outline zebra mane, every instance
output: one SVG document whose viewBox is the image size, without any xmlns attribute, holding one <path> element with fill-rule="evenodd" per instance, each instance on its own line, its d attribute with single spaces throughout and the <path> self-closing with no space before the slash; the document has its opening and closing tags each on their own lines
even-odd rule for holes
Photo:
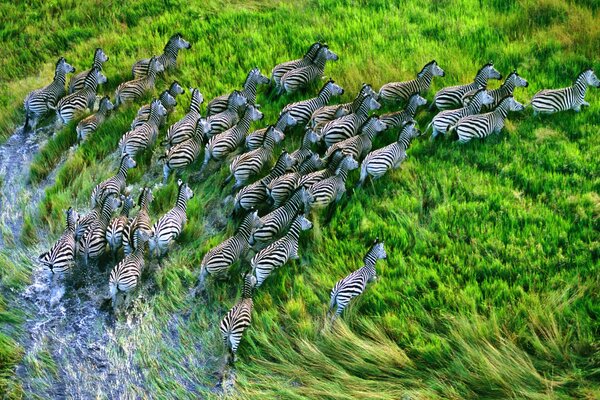
<svg viewBox="0 0 600 400">
<path fill-rule="evenodd" d="M 493 61 L 492 63 L 491 61 L 487 63 L 481 67 L 478 71 L 476 75 L 477 76 L 486 68 L 492 66 L 493 66 Z"/>
<path fill-rule="evenodd" d="M 170 37 L 166 45 L 164 46 L 163 53 L 167 50 L 169 45 L 174 41 L 182 37 L 182 34 L 178 32 L 179 33 L 176 33 Z"/>
<path fill-rule="evenodd" d="M 419 77 L 421 77 L 430 66 L 437 63 L 435 59 L 426 64 L 417 75 Z"/>
</svg>

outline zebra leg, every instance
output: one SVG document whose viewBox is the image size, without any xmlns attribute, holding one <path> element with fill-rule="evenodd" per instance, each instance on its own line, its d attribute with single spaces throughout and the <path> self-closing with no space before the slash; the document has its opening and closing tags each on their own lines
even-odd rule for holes
<svg viewBox="0 0 600 400">
<path fill-rule="evenodd" d="M 582 101 L 581 106 L 588 107 L 590 106 L 590 103 L 585 101 L 586 100 Z"/>
<path fill-rule="evenodd" d="M 224 181 L 223 181 L 221 185 L 221 189 L 225 187 L 233 178 L 233 174 L 229 174 Z"/>
</svg>

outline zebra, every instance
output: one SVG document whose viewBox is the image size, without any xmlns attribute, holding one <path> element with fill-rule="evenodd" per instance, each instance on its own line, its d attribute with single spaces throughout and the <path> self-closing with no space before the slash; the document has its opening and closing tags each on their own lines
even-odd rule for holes
<svg viewBox="0 0 600 400">
<path fill-rule="evenodd" d="M 481 111 L 490 111 L 497 107 L 500 101 L 507 96 L 512 95 L 516 87 L 528 87 L 528 82 L 518 74 L 516 69 L 507 76 L 504 82 L 499 88 L 487 91 L 492 96 L 494 100 L 491 104 L 482 106 Z M 469 102 L 472 100 L 473 96 L 477 91 L 473 91 L 469 92 L 463 96 L 462 101 L 465 106 L 469 105 Z"/>
<path fill-rule="evenodd" d="M 64 273 L 72 267 L 75 262 L 76 246 L 75 235 L 78 222 L 79 216 L 73 208 L 69 208 L 66 213 L 66 229 L 56 243 L 52 246 L 50 250 L 40 255 L 38 259 L 41 264 L 47 268 L 54 274 Z"/>
<path fill-rule="evenodd" d="M 191 44 L 184 39 L 180 33 L 175 33 L 168 41 L 164 48 L 163 52 L 160 56 L 156 57 L 160 64 L 164 66 L 164 69 L 158 72 L 175 68 L 177 64 L 177 58 L 179 50 L 184 49 L 191 49 Z M 134 79 L 145 77 L 149 75 L 151 70 L 152 58 L 148 59 L 143 59 L 136 62 L 132 67 L 132 75 Z"/>
<path fill-rule="evenodd" d="M 98 69 L 94 68 L 86 76 L 83 89 L 63 97 L 57 104 L 55 108 L 59 123 L 66 124 L 74 118 L 75 114 L 83 112 L 87 108 L 93 110 L 96 99 L 97 86 L 106 82 L 106 77 Z"/>
<path fill-rule="evenodd" d="M 364 266 L 353 272 L 344 278 L 338 281 L 334 286 L 331 292 L 329 310 L 330 314 L 337 305 L 336 312 L 332 315 L 332 322 L 340 315 L 352 299 L 363 293 L 368 283 L 376 280 L 377 276 L 375 267 L 376 263 L 379 259 L 387 259 L 387 254 L 384 246 L 384 242 L 377 238 L 363 259 Z"/>
<path fill-rule="evenodd" d="M 414 121 L 410 121 L 405 124 L 400 133 L 396 142 L 377 150 L 371 152 L 366 156 L 361 165 L 360 178 L 357 186 L 361 186 L 369 175 L 374 179 L 378 179 L 386 173 L 390 169 L 395 169 L 399 167 L 402 162 L 406 157 L 406 152 L 412 139 L 420 135 L 420 133 Z"/>
<path fill-rule="evenodd" d="M 111 219 L 113 211 L 121 205 L 121 201 L 119 197 L 109 196 L 104 199 L 99 217 L 94 221 L 81 239 L 79 243 L 84 259 L 84 265 L 88 266 L 90 260 L 98 260 L 105 252 L 107 243 L 106 240 L 106 231 Z"/>
<path fill-rule="evenodd" d="M 377 94 L 369 84 L 363 83 L 358 94 L 352 102 L 348 103 L 324 106 L 319 108 L 312 113 L 308 126 L 315 128 L 335 119 L 350 114 L 355 113 L 364 97 L 369 95 L 377 99 Z"/>
<path fill-rule="evenodd" d="M 477 73 L 473 82 L 469 84 L 447 87 L 440 90 L 435 94 L 432 106 L 435 105 L 440 110 L 449 109 L 461 105 L 463 96 L 470 91 L 488 87 L 486 82 L 490 79 L 502 80 L 502 76 L 494 67 L 491 62 L 484 65 Z"/>
<path fill-rule="evenodd" d="M 86 70 L 76 74 L 71 77 L 68 87 L 68 93 L 71 94 L 83 89 L 85 79 L 87 75 L 91 70 L 95 68 L 102 72 L 103 64 L 110 59 L 104 52 L 101 48 L 96 48 L 94 54 L 92 67 L 90 70 Z"/>
<path fill-rule="evenodd" d="M 239 191 L 237 193 L 234 200 L 234 213 L 239 213 L 242 209 L 247 211 L 266 203 L 268 199 L 267 186 L 273 180 L 282 175 L 295 164 L 295 162 L 287 151 L 283 150 L 273 168 L 268 175 L 257 181 L 244 187 Z"/>
<path fill-rule="evenodd" d="M 103 123 L 114 108 L 113 104 L 107 95 L 101 99 L 99 104 L 99 108 L 97 112 L 85 118 L 79 122 L 76 128 L 78 143 L 82 142 L 89 135 L 96 131 L 99 125 Z"/>
<path fill-rule="evenodd" d="M 117 174 L 107 179 L 96 186 L 93 190 L 91 196 L 91 207 L 94 208 L 97 204 L 101 204 L 107 196 L 118 195 L 125 190 L 128 170 L 136 167 L 136 162 L 132 157 L 125 153 L 121 158 L 120 165 Z"/>
<path fill-rule="evenodd" d="M 245 142 L 246 150 L 251 151 L 260 148 L 263 144 L 265 137 L 265 133 L 267 132 L 267 128 L 262 128 L 249 133 L 246 137 Z M 275 128 L 279 131 L 285 133 L 288 128 L 292 127 L 297 125 L 297 120 L 293 117 L 289 111 L 280 113 L 276 123 L 275 124 Z"/>
<path fill-rule="evenodd" d="M 163 183 L 167 182 L 171 170 L 179 170 L 184 168 L 196 161 L 200 153 L 203 142 L 203 138 L 201 131 L 205 132 L 209 129 L 207 120 L 201 119 L 196 123 L 204 125 L 204 128 L 194 130 L 191 138 L 175 145 L 166 150 L 164 155 L 159 157 L 159 160 L 164 160 L 163 171 Z"/>
<path fill-rule="evenodd" d="M 303 58 L 282 63 L 275 66 L 272 71 L 271 80 L 275 85 L 276 89 L 280 87 L 281 77 L 286 73 L 292 70 L 302 68 L 308 66 L 312 64 L 319 50 L 323 46 L 320 42 L 316 42 L 312 44 L 303 57 Z"/>
<path fill-rule="evenodd" d="M 178 179 L 178 192 L 175 205 L 153 225 L 149 241 L 149 245 L 150 255 L 154 254 L 159 259 L 159 263 L 163 256 L 167 253 L 170 243 L 180 235 L 186 223 L 187 219 L 186 212 L 188 200 L 193 198 L 194 194 L 187 184 Z"/>
<path fill-rule="evenodd" d="M 140 234 L 143 232 L 150 234 L 152 228 L 152 224 L 149 215 L 149 208 L 153 198 L 152 190 L 148 187 L 144 187 L 141 192 L 137 203 L 139 204 L 140 209 L 137 215 L 126 226 L 123 232 L 123 245 L 124 255 L 130 255 L 133 251 L 139 247 Z"/>
<path fill-rule="evenodd" d="M 357 169 L 359 165 L 357 161 L 350 155 L 346 155 L 335 172 L 335 175 L 320 181 L 310 186 L 306 191 L 305 204 L 304 210 L 308 213 L 312 208 L 321 207 L 325 207 L 340 200 L 346 191 L 345 185 L 349 171 Z"/>
<path fill-rule="evenodd" d="M 249 239 L 254 230 L 261 226 L 261 222 L 257 212 L 254 211 L 247 214 L 233 236 L 227 239 L 207 252 L 201 262 L 201 270 L 199 276 L 199 284 L 204 285 L 205 280 L 209 275 L 216 276 L 221 276 L 225 275 L 232 265 L 248 252 L 249 248 Z"/>
<path fill-rule="evenodd" d="M 249 240 L 249 244 L 252 246 L 259 243 L 264 243 L 273 240 L 285 232 L 289 227 L 293 219 L 301 209 L 305 201 L 307 191 L 303 188 L 298 188 L 288 200 L 280 207 L 260 218 L 262 225 L 254 231 Z"/>
<path fill-rule="evenodd" d="M 352 156 L 355 160 L 360 161 L 372 150 L 372 142 L 377 135 L 386 129 L 386 125 L 381 119 L 376 116 L 371 116 L 360 128 L 360 134 L 336 143 L 329 147 L 324 158 L 328 159 L 336 150 L 340 149 L 344 154 Z"/>
<path fill-rule="evenodd" d="M 339 86 L 331 79 L 326 83 L 325 83 L 316 97 L 310 99 L 297 102 L 286 105 L 281 112 L 290 112 L 291 114 L 296 120 L 298 124 L 305 125 L 310 119 L 313 113 L 318 109 L 328 104 L 332 97 L 341 95 L 344 93 L 344 89 Z"/>
<path fill-rule="evenodd" d="M 384 114 L 380 118 L 385 125 L 386 125 L 386 129 L 396 128 L 400 128 L 407 122 L 414 119 L 418 108 L 426 104 L 428 101 L 417 93 L 412 95 L 409 99 L 407 105 L 405 109 L 400 111 Z"/>
<path fill-rule="evenodd" d="M 191 96 L 191 103 L 187 114 L 183 118 L 176 122 L 168 128 L 165 139 L 160 144 L 164 146 L 172 146 L 192 138 L 196 130 L 196 125 L 201 118 L 200 111 L 200 106 L 204 101 L 204 97 L 198 89 L 194 88 L 190 88 Z"/>
<path fill-rule="evenodd" d="M 240 91 L 235 91 L 228 97 L 228 105 L 226 110 L 218 114 L 213 115 L 207 118 L 211 126 L 211 130 L 210 131 L 205 139 L 208 139 L 213 136 L 233 127 L 240 119 L 239 115 L 245 108 L 249 104 L 246 98 Z"/>
<path fill-rule="evenodd" d="M 341 150 L 333 152 L 327 161 L 326 168 L 319 170 L 306 174 L 302 175 L 298 182 L 298 187 L 303 187 L 308 188 L 316 183 L 328 178 L 334 175 L 343 160 L 345 156 Z"/>
<path fill-rule="evenodd" d="M 154 143 L 158 134 L 158 126 L 161 118 L 163 118 L 166 114 L 166 109 L 158 99 L 155 99 L 151 104 L 151 110 L 149 119 L 136 128 L 125 133 L 121 138 L 119 142 L 119 146 L 122 155 L 127 154 L 133 157 L 139 152 L 151 147 Z"/>
<path fill-rule="evenodd" d="M 224 183 L 228 183 L 234 177 L 236 182 L 233 187 L 233 192 L 242 186 L 249 180 L 251 176 L 258 174 L 262 170 L 266 163 L 270 161 L 272 157 L 274 148 L 276 144 L 281 142 L 286 137 L 283 133 L 275 128 L 272 124 L 267 130 L 263 146 L 255 150 L 237 156 L 230 162 L 230 175 Z"/>
<path fill-rule="evenodd" d="M 65 94 L 66 75 L 75 71 L 74 67 L 67 63 L 63 56 L 56 62 L 54 78 L 52 83 L 43 88 L 31 91 L 26 97 L 24 101 L 25 119 L 23 131 L 28 132 L 29 128 L 34 129 L 37 125 L 39 119 L 51 110 L 55 109 L 57 103 Z"/>
<path fill-rule="evenodd" d="M 413 80 L 402 82 L 394 82 L 383 85 L 379 91 L 379 99 L 382 101 L 392 102 L 397 101 L 406 101 L 414 94 L 418 93 L 422 94 L 428 90 L 434 76 L 444 77 L 445 73 L 442 68 L 440 68 L 435 60 L 432 60 L 423 67 L 421 71 L 417 74 L 417 78 Z"/>
<path fill-rule="evenodd" d="M 118 250 L 123 244 L 123 234 L 129 221 L 129 214 L 131 210 L 135 205 L 133 198 L 129 195 L 125 196 L 121 194 L 122 207 L 120 215 L 112 219 L 107 228 L 105 235 L 105 237 L 114 260 Z"/>
<path fill-rule="evenodd" d="M 243 96 L 246 97 L 248 104 L 255 104 L 257 91 L 257 86 L 263 84 L 269 84 L 270 80 L 267 76 L 262 75 L 258 68 L 253 68 L 248 74 L 244 83 L 244 88 L 240 91 Z M 207 115 L 210 116 L 217 114 L 224 111 L 228 108 L 228 99 L 229 95 L 223 95 L 215 98 L 209 102 L 207 109 Z"/>
<path fill-rule="evenodd" d="M 273 179 L 266 185 L 268 199 L 274 208 L 277 208 L 284 203 L 299 185 L 299 183 L 303 176 L 310 174 L 324 167 L 323 161 L 319 158 L 318 154 L 314 154 L 296 168 L 299 170 L 284 174 Z"/>
<path fill-rule="evenodd" d="M 301 231 L 305 231 L 312 228 L 312 223 L 306 218 L 304 214 L 298 214 L 294 219 L 288 232 L 281 238 L 266 247 L 255 254 L 251 261 L 252 273 L 256 278 L 256 287 L 260 287 L 264 281 L 268 278 L 272 271 L 282 266 L 290 259 L 298 259 L 298 242 Z"/>
<path fill-rule="evenodd" d="M 280 83 L 280 94 L 284 91 L 289 94 L 307 86 L 318 79 L 321 78 L 324 72 L 325 65 L 327 61 L 334 61 L 338 60 L 338 56 L 325 45 L 318 50 L 313 62 L 309 65 L 286 72 L 281 78 Z"/>
<path fill-rule="evenodd" d="M 485 88 L 480 88 L 474 95 L 468 106 L 459 109 L 442 111 L 435 116 L 428 126 L 425 131 L 426 133 L 431 126 L 433 129 L 430 139 L 434 140 L 438 134 L 445 134 L 448 127 L 453 125 L 460 119 L 466 116 L 477 114 L 480 112 L 483 105 L 493 104 L 494 99 Z"/>
<path fill-rule="evenodd" d="M 109 278 L 109 291 L 111 296 L 113 307 L 117 307 L 118 293 L 121 292 L 128 296 L 137 287 L 143 270 L 145 265 L 144 253 L 149 237 L 147 232 L 141 231 L 139 237 L 139 245 L 133 252 L 127 255 L 117 264 L 112 269 Z"/>
<path fill-rule="evenodd" d="M 254 105 L 248 105 L 243 116 L 235 126 L 210 138 L 206 146 L 204 154 L 204 162 L 202 168 L 203 169 L 207 166 L 210 160 L 221 161 L 244 143 L 244 140 L 252 122 L 263 119 L 263 113 Z"/>
<path fill-rule="evenodd" d="M 254 288 L 256 284 L 256 279 L 252 274 L 247 274 L 244 278 L 244 285 L 242 295 L 242 299 L 234 306 L 229 310 L 220 323 L 220 330 L 224 342 L 228 349 L 229 355 L 228 362 L 234 363 L 236 359 L 236 353 L 244 331 L 250 325 L 253 306 L 253 301 L 252 296 Z"/>
<path fill-rule="evenodd" d="M 380 108 L 381 106 L 373 96 L 365 96 L 356 112 L 339 118 L 329 122 L 324 125 L 320 133 L 327 147 L 331 146 L 335 143 L 342 141 L 357 134 L 359 129 L 368 118 L 369 112 Z"/>
<path fill-rule="evenodd" d="M 582 106 L 589 106 L 590 104 L 584 100 L 588 85 L 589 86 L 600 88 L 600 81 L 592 69 L 586 69 L 576 79 L 573 86 L 560 89 L 549 89 L 543 90 L 535 94 L 530 103 L 534 110 L 534 115 L 541 113 L 549 114 L 570 109 L 579 112 Z"/>
<path fill-rule="evenodd" d="M 176 80 L 170 85 L 169 89 L 164 91 L 160 94 L 159 99 L 169 115 L 173 110 L 177 104 L 176 97 L 186 92 Z M 131 125 L 131 130 L 148 120 L 150 114 L 151 106 L 152 105 L 148 104 L 143 106 L 139 109 L 135 118 Z M 159 125 L 161 128 L 164 124 L 164 119 L 160 121 Z"/>
<path fill-rule="evenodd" d="M 79 217 L 75 232 L 75 239 L 78 243 L 83 236 L 84 236 L 91 226 L 100 216 L 102 203 L 99 203 L 89 212 L 85 215 Z"/>
<path fill-rule="evenodd" d="M 466 116 L 460 119 L 452 126 L 448 128 L 447 133 L 457 133 L 459 143 L 465 143 L 474 138 L 483 138 L 492 134 L 500 132 L 504 125 L 504 121 L 507 116 L 509 111 L 521 111 L 525 108 L 521 103 L 517 102 L 512 96 L 508 96 L 491 112 L 482 114 Z"/>
<path fill-rule="evenodd" d="M 164 65 L 158 60 L 156 56 L 153 56 L 150 60 L 147 75 L 122 83 L 118 86 L 115 92 L 115 104 L 117 107 L 122 104 L 135 101 L 139 99 L 147 93 L 154 90 L 157 74 L 164 71 Z"/>
<path fill-rule="evenodd" d="M 307 129 L 303 138 L 302 143 L 299 149 L 295 150 L 291 155 L 292 159 L 296 162 L 297 165 L 300 165 L 314 154 L 311 149 L 312 145 L 317 143 L 321 141 L 321 136 L 313 130 L 309 128 Z"/>
</svg>

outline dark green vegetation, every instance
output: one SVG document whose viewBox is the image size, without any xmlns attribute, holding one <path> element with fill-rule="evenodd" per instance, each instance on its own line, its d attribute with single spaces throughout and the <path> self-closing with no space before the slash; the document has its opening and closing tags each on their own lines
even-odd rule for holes
<svg viewBox="0 0 600 400">
<path fill-rule="evenodd" d="M 511 116 L 502 134 L 462 146 L 445 141 L 415 140 L 403 167 L 342 201 L 329 224 L 314 215 L 315 228 L 301 238 L 301 259 L 274 273 L 256 294 L 254 322 L 242 341 L 237 368 L 237 393 L 240 398 L 449 398 L 597 398 L 600 394 L 599 254 L 600 94 L 592 89 L 586 98 L 593 106 L 580 112 L 533 119 L 531 110 Z M 194 47 L 181 53 L 178 70 L 158 85 L 161 90 L 174 78 L 187 87 L 198 86 L 207 100 L 240 86 L 248 70 L 256 65 L 267 72 L 278 62 L 299 57 L 314 39 L 324 39 L 341 57 L 325 71 L 346 89 L 344 102 L 353 97 L 363 81 L 377 87 L 386 82 L 413 78 L 422 65 L 434 57 L 446 72 L 446 78 L 434 80 L 428 99 L 442 86 L 470 81 L 481 64 L 491 59 L 504 75 L 515 67 L 531 84 L 515 96 L 525 103 L 540 88 L 568 86 L 579 72 L 590 65 L 599 71 L 600 26 L 596 2 L 587 1 L 436 1 L 426 6 L 416 0 L 399 8 L 384 0 L 358 2 L 306 1 L 294 5 L 203 2 L 189 10 L 186 2 L 124 1 L 89 12 L 91 2 L 75 2 L 61 6 L 43 1 L 33 7 L 15 4 L 0 5 L 0 76 L 0 128 L 5 137 L 21 118 L 19 106 L 26 92 L 49 81 L 56 57 L 63 55 L 79 69 L 89 67 L 94 47 L 102 46 L 111 59 L 104 65 L 109 82 L 101 91 L 112 94 L 118 82 L 128 79 L 133 60 L 159 52 L 172 31 L 179 29 Z M 233 232 L 237 224 L 228 220 L 219 186 L 228 172 L 225 166 L 202 183 L 193 185 L 196 195 L 188 207 L 189 223 L 163 269 L 147 277 L 155 286 L 150 303 L 143 305 L 143 324 L 117 336 L 118 343 L 134 351 L 133 360 L 143 373 L 147 389 L 157 396 L 189 397 L 215 383 L 212 374 L 225 350 L 218 335 L 218 320 L 241 294 L 240 267 L 233 272 L 229 281 L 210 284 L 208 301 L 189 297 L 203 253 Z M 65 160 L 34 219 L 55 238 L 63 227 L 63 210 L 72 205 L 85 210 L 93 185 L 112 174 L 119 162 L 112 152 L 135 114 L 136 106 L 120 111 Z M 332 284 L 359 265 L 368 244 L 377 235 L 385 239 L 389 258 L 377 265 L 379 278 L 348 310 L 332 330 L 325 326 L 325 313 Z M 49 140 L 31 167 L 31 180 L 36 183 L 48 175 L 76 138 L 71 125 Z M 22 353 L 13 340 L 0 335 L 0 384 L 17 398 L 20 392 L 9 375 Z M 156 151 L 138 158 L 138 168 L 129 176 L 134 186 L 159 183 L 162 170 Z M 315 94 L 316 87 L 310 93 L 276 99 L 258 94 L 266 122 L 272 122 L 285 103 Z M 152 211 L 155 217 L 172 207 L 177 187 L 172 176 L 169 185 L 156 190 Z M 13 324 L 18 315 L 7 314 L 0 301 L 0 320 Z M 188 102 L 184 95 L 171 122 L 183 114 Z M 299 143 L 300 131 L 285 140 L 288 150 Z M 422 129 L 433 115 L 422 111 L 418 117 Z M 377 144 L 389 143 L 395 134 L 391 132 Z M 51 32 L 40 29 L 55 20 Z"/>
</svg>

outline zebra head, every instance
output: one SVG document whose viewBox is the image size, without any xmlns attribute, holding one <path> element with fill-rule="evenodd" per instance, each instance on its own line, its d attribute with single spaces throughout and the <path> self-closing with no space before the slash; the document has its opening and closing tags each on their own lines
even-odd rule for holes
<svg viewBox="0 0 600 400">
<path fill-rule="evenodd" d="M 323 45 L 319 42 L 314 42 L 309 48 L 306 52 L 304 56 L 304 58 L 309 60 L 312 61 L 314 60 L 319 50 Z"/>
<path fill-rule="evenodd" d="M 55 73 L 62 73 L 64 74 L 71 73 L 75 72 L 75 68 L 66 62 L 66 61 L 64 57 L 60 57 L 56 64 L 55 71 Z"/>
<path fill-rule="evenodd" d="M 191 48 L 191 44 L 184 39 L 181 33 L 177 33 L 171 37 L 169 41 L 170 42 L 174 43 L 178 49 L 189 49 Z M 167 47 L 169 44 L 168 42 Z"/>
<path fill-rule="evenodd" d="M 524 105 L 520 103 L 515 99 L 511 96 L 508 101 L 509 101 L 509 110 L 512 111 L 520 111 L 524 110 Z"/>
<path fill-rule="evenodd" d="M 156 99 L 152 101 L 151 106 L 151 115 L 155 115 L 161 118 L 165 116 L 166 116 L 167 112 L 166 108 L 164 107 L 162 103 L 159 99 Z M 174 100 L 169 94 L 169 97 Z"/>
<path fill-rule="evenodd" d="M 262 120 L 264 116 L 264 115 L 260 110 L 260 105 L 249 105 L 246 111 L 246 113 L 250 115 L 249 116 L 251 121 L 255 121 Z"/>
<path fill-rule="evenodd" d="M 195 133 L 199 133 L 203 139 L 204 138 L 205 138 L 207 133 L 211 131 L 211 124 L 209 120 L 203 118 L 199 118 L 196 126 Z"/>
<path fill-rule="evenodd" d="M 319 49 L 315 58 L 315 59 L 318 58 L 323 57 L 320 59 L 324 59 L 326 61 L 337 61 L 339 56 L 329 49 L 327 45 L 322 45 Z"/>
<path fill-rule="evenodd" d="M 498 80 L 502 79 L 502 76 L 499 71 L 496 70 L 492 62 L 489 62 L 483 66 L 479 71 L 476 77 L 476 78 L 481 77 L 485 78 L 485 80 L 490 79 L 494 79 Z"/>
<path fill-rule="evenodd" d="M 398 141 L 402 141 L 405 138 L 411 140 L 419 136 L 421 134 L 420 133 L 417 127 L 416 121 L 412 120 L 408 120 L 403 126 L 403 127 L 400 132 L 398 137 Z"/>
<path fill-rule="evenodd" d="M 357 169 L 359 165 L 358 161 L 354 159 L 354 157 L 350 154 L 344 154 L 344 157 L 340 164 L 336 170 L 336 175 L 340 173 L 341 170 L 344 170 L 349 171 Z"/>
<path fill-rule="evenodd" d="M 376 238 L 363 260 L 367 265 L 368 259 L 372 258 L 374 260 L 383 259 L 387 259 L 387 254 L 384 245 L 384 241 L 380 241 L 379 238 Z"/>
<path fill-rule="evenodd" d="M 190 88 L 192 87 L 189 88 L 191 95 L 192 101 L 198 102 L 197 103 L 197 104 L 201 104 L 204 102 L 204 98 L 201 92 L 196 88 Z"/>
<path fill-rule="evenodd" d="M 95 77 L 97 84 L 99 85 L 103 84 L 107 82 L 107 78 L 99 69 L 95 68 L 89 73 L 93 73 Z"/>
<path fill-rule="evenodd" d="M 282 131 L 278 129 L 273 125 L 271 125 L 267 130 L 266 135 L 271 135 L 275 143 L 279 143 L 285 139 L 285 135 Z"/>
<path fill-rule="evenodd" d="M 100 102 L 99 109 L 105 111 L 105 112 L 110 111 L 114 109 L 114 105 L 110 100 L 109 96 L 106 96 L 102 98 Z"/>
<path fill-rule="evenodd" d="M 408 103 L 416 110 L 417 108 L 421 106 L 426 105 L 427 101 L 424 97 L 417 93 L 418 94 L 413 94 L 410 98 Z"/>
<path fill-rule="evenodd" d="M 229 96 L 228 101 L 228 106 L 234 107 L 240 107 L 244 106 L 248 104 L 248 100 L 247 99 L 240 91 L 236 90 Z"/>
<path fill-rule="evenodd" d="M 94 65 L 100 64 L 98 65 L 100 65 L 109 60 L 109 58 L 105 53 L 102 48 L 96 48 L 94 55 Z"/>
<path fill-rule="evenodd" d="M 417 77 L 421 78 L 422 77 L 427 73 L 429 73 L 433 76 L 437 76 L 441 77 L 445 76 L 445 73 L 443 69 L 437 64 L 436 60 L 432 60 L 423 67 L 421 71 L 417 74 Z"/>
<path fill-rule="evenodd" d="M 261 228 L 264 224 L 260 217 L 258 215 L 258 211 L 254 210 L 255 211 L 250 212 L 243 223 L 247 224 L 247 225 L 250 229 L 251 232 L 253 232 L 257 229 Z"/>
<path fill-rule="evenodd" d="M 308 127 L 305 134 L 308 139 L 309 142 L 313 144 L 319 143 L 321 141 L 322 137 L 322 135 L 321 135 L 314 130 L 309 128 Z"/>
<path fill-rule="evenodd" d="M 160 98 L 162 105 L 166 108 L 171 108 L 176 106 L 177 102 L 174 97 L 169 91 L 170 90 L 166 90 L 161 93 Z"/>
<path fill-rule="evenodd" d="M 246 79 L 245 86 L 252 81 L 256 83 L 257 84 L 268 84 L 270 83 L 270 79 L 266 76 L 261 73 L 258 67 L 254 67 L 249 73 Z"/>
<path fill-rule="evenodd" d="M 506 78 L 506 82 L 510 82 L 516 87 L 528 87 L 528 82 L 518 74 L 516 70 L 515 70 Z"/>
<path fill-rule="evenodd" d="M 138 199 L 138 204 L 140 208 L 144 207 L 148 207 L 149 205 L 153 200 L 154 199 L 153 194 L 151 188 L 145 186 L 142 190 Z"/>
<path fill-rule="evenodd" d="M 136 167 L 136 162 L 130 155 L 126 154 L 125 154 L 122 156 L 121 165 L 124 165 L 126 169 L 131 169 Z"/>
<path fill-rule="evenodd" d="M 128 211 L 134 208 L 136 204 L 133 198 L 130 194 L 127 194 L 123 199 L 123 210 L 127 210 Z"/>
<path fill-rule="evenodd" d="M 329 80 L 329 81 L 326 85 L 328 89 L 333 96 L 339 96 L 343 94 L 344 93 L 344 89 L 340 86 L 336 84 L 333 80 Z"/>
<path fill-rule="evenodd" d="M 373 90 L 371 85 L 366 83 L 363 83 L 361 89 L 358 95 L 363 97 L 366 96 L 371 96 L 375 98 L 376 99 L 378 99 L 378 93 L 377 93 Z"/>
<path fill-rule="evenodd" d="M 585 82 L 590 86 L 595 87 L 600 87 L 600 81 L 592 69 L 587 69 L 587 70 L 582 73 L 582 74 L 585 78 Z"/>
<path fill-rule="evenodd" d="M 177 82 L 179 81 L 175 81 L 170 85 L 169 89 L 169 93 L 173 96 L 181 95 L 181 94 L 185 93 L 185 89 Z"/>
<path fill-rule="evenodd" d="M 380 108 L 381 108 L 381 104 L 378 102 L 374 96 L 368 96 L 370 97 L 369 102 L 369 110 L 372 111 L 376 110 Z"/>
<path fill-rule="evenodd" d="M 305 214 L 300 214 L 296 217 L 300 219 L 300 226 L 302 231 L 305 231 L 311 229 L 313 226 L 312 222 L 305 217 Z"/>
<path fill-rule="evenodd" d="M 243 292 L 242 294 L 243 298 L 251 298 L 252 296 L 253 291 L 256 286 L 257 282 L 257 280 L 256 276 L 250 273 L 246 273 L 244 277 L 244 281 Z"/>
<path fill-rule="evenodd" d="M 71 206 L 66 212 L 66 224 L 67 230 L 71 231 L 74 233 L 76 230 L 79 219 L 79 215 Z"/>
<path fill-rule="evenodd" d="M 489 105 L 494 103 L 494 98 L 485 88 L 481 88 L 474 94 L 474 98 L 475 98 L 483 105 Z"/>
<path fill-rule="evenodd" d="M 387 129 L 387 125 L 376 115 L 373 115 L 364 123 L 360 130 L 362 132 L 369 131 L 373 131 L 377 133 L 383 132 L 383 131 Z"/>
<path fill-rule="evenodd" d="M 288 111 L 286 111 L 279 115 L 278 122 L 280 121 L 284 123 L 283 124 L 282 126 L 284 129 L 288 127 L 292 127 L 296 125 L 297 123 L 297 119 Z"/>
<path fill-rule="evenodd" d="M 296 164 L 296 160 L 290 156 L 290 155 L 284 148 L 281 153 L 276 163 L 276 165 L 280 165 L 281 163 L 284 167 L 284 170 L 288 170 Z"/>
<path fill-rule="evenodd" d="M 183 194 L 186 200 L 188 200 L 194 197 L 194 193 L 187 183 L 185 183 L 180 179 L 179 178 L 178 183 L 179 192 Z"/>
</svg>

